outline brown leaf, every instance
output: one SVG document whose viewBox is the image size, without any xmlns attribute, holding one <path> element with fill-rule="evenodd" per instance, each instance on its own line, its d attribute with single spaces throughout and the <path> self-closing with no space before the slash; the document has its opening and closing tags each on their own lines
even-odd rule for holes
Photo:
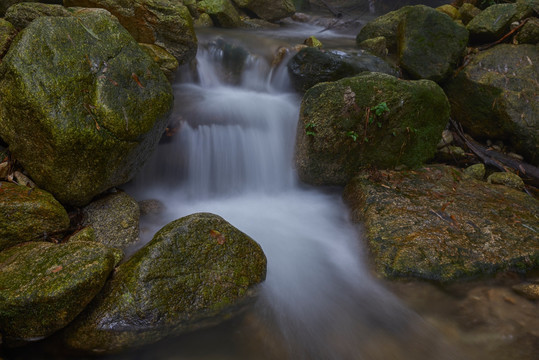
<svg viewBox="0 0 539 360">
<path fill-rule="evenodd" d="M 56 273 L 63 269 L 64 268 L 60 265 L 51 270 L 52 273 Z"/>
</svg>

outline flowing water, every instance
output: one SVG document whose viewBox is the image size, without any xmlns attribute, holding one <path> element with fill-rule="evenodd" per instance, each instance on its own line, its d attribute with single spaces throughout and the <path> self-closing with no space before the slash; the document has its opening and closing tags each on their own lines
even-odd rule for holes
<svg viewBox="0 0 539 360">
<path fill-rule="evenodd" d="M 271 57 L 278 47 L 291 41 L 292 34 L 300 38 L 313 31 L 313 27 L 303 27 L 304 34 L 298 29 L 273 33 L 227 33 L 218 37 L 210 33 L 201 36 L 196 71 L 185 69 L 174 86 L 176 103 L 172 119 L 180 130 L 160 146 L 154 158 L 132 185 L 131 192 L 139 199 L 160 199 L 167 209 L 164 215 L 143 224 L 145 242 L 167 222 L 195 212 L 211 212 L 221 216 L 254 239 L 262 246 L 268 261 L 267 279 L 262 286 L 260 298 L 254 308 L 242 317 L 218 328 L 192 334 L 137 353 L 138 358 L 202 359 L 463 359 L 435 331 L 374 280 L 365 264 L 361 242 L 361 229 L 350 223 L 340 197 L 340 189 L 315 189 L 304 186 L 297 180 L 293 166 L 294 142 L 301 98 L 291 90 L 285 65 L 271 67 Z M 328 31 L 320 33 L 322 41 L 353 44 L 353 37 L 344 37 Z"/>
</svg>

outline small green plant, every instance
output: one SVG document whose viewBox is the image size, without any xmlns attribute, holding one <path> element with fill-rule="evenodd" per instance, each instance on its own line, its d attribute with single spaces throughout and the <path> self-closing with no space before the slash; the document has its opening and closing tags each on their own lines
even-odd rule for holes
<svg viewBox="0 0 539 360">
<path fill-rule="evenodd" d="M 359 136 L 355 131 L 348 131 L 346 135 L 352 138 L 353 141 L 356 142 Z"/>
<path fill-rule="evenodd" d="M 306 135 L 310 136 L 314 136 L 316 135 L 315 128 L 316 125 L 314 123 L 310 122 L 305 125 L 305 131 Z"/>
<path fill-rule="evenodd" d="M 382 102 L 370 108 L 369 124 L 373 123 L 376 117 L 374 116 L 379 117 L 385 113 L 390 111 L 389 107 L 388 107 L 386 102 Z M 381 127 L 381 123 L 377 121 L 377 124 L 379 128 Z"/>
</svg>

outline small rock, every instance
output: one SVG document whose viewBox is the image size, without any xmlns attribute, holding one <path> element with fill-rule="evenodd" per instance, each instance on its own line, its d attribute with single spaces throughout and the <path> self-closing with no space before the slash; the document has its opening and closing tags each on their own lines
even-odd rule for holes
<svg viewBox="0 0 539 360">
<path fill-rule="evenodd" d="M 519 190 L 524 190 L 524 183 L 522 179 L 517 175 L 513 173 L 509 172 L 494 172 L 487 178 L 487 182 L 493 184 L 498 184 L 503 185 Z"/>
<path fill-rule="evenodd" d="M 438 144 L 437 146 L 439 150 L 440 149 L 443 148 L 451 144 L 454 140 L 452 132 L 449 130 L 444 130 L 442 133 L 442 138 Z"/>
<path fill-rule="evenodd" d="M 533 17 L 528 19 L 528 21 L 524 24 L 515 37 L 515 41 L 519 44 L 537 44 L 539 41 L 539 18 Z"/>
<path fill-rule="evenodd" d="M 524 159 L 522 155 L 514 153 L 515 152 L 510 152 L 508 153 L 507 154 L 507 155 L 515 159 L 522 161 Z"/>
<path fill-rule="evenodd" d="M 194 26 L 197 28 L 209 28 L 214 26 L 213 20 L 211 19 L 210 15 L 206 14 L 207 13 L 202 13 L 194 22 Z"/>
<path fill-rule="evenodd" d="M 476 16 L 481 12 L 481 10 L 470 3 L 465 3 L 459 8 L 459 12 L 461 16 L 461 21 L 466 25 Z"/>
<path fill-rule="evenodd" d="M 449 16 L 454 20 L 456 20 L 460 19 L 461 15 L 457 8 L 449 4 L 445 4 L 436 8 L 436 10 L 441 12 Z"/>
<path fill-rule="evenodd" d="M 483 180 L 485 175 L 485 168 L 484 164 L 480 163 L 479 164 L 475 164 L 468 167 L 463 171 L 465 174 L 475 179 L 479 180 Z"/>
<path fill-rule="evenodd" d="M 316 37 L 312 36 L 308 37 L 310 38 L 305 39 L 304 44 L 310 47 L 321 48 L 324 46 L 322 44 Z"/>
<path fill-rule="evenodd" d="M 521 295 L 530 300 L 539 300 L 539 284 L 527 283 L 522 283 L 524 284 L 519 284 L 512 287 L 513 290 L 517 293 Z"/>
</svg>

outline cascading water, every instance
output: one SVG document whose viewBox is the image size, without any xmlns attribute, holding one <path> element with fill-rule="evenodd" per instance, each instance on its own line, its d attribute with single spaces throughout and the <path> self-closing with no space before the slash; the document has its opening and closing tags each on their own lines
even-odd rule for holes
<svg viewBox="0 0 539 360">
<path fill-rule="evenodd" d="M 263 56 L 241 56 L 240 69 L 228 66 L 224 49 L 211 43 L 200 47 L 198 58 L 198 74 L 193 77 L 184 74 L 175 87 L 176 102 L 173 118 L 179 125 L 179 132 L 169 141 L 161 145 L 154 159 L 135 182 L 131 190 L 138 199 L 157 198 L 165 204 L 167 211 L 157 222 L 146 222 L 146 240 L 165 223 L 190 213 L 204 211 L 218 214 L 260 243 L 268 259 L 268 273 L 258 302 L 252 311 L 233 323 L 178 339 L 181 345 L 169 344 L 150 351 L 150 358 L 189 359 L 441 359 L 462 358 L 416 315 L 403 306 L 371 277 L 362 257 L 362 250 L 358 238 L 360 230 L 349 223 L 338 191 L 305 188 L 296 180 L 293 167 L 293 149 L 300 98 L 289 89 L 285 66 L 272 68 Z"/>
</svg>

